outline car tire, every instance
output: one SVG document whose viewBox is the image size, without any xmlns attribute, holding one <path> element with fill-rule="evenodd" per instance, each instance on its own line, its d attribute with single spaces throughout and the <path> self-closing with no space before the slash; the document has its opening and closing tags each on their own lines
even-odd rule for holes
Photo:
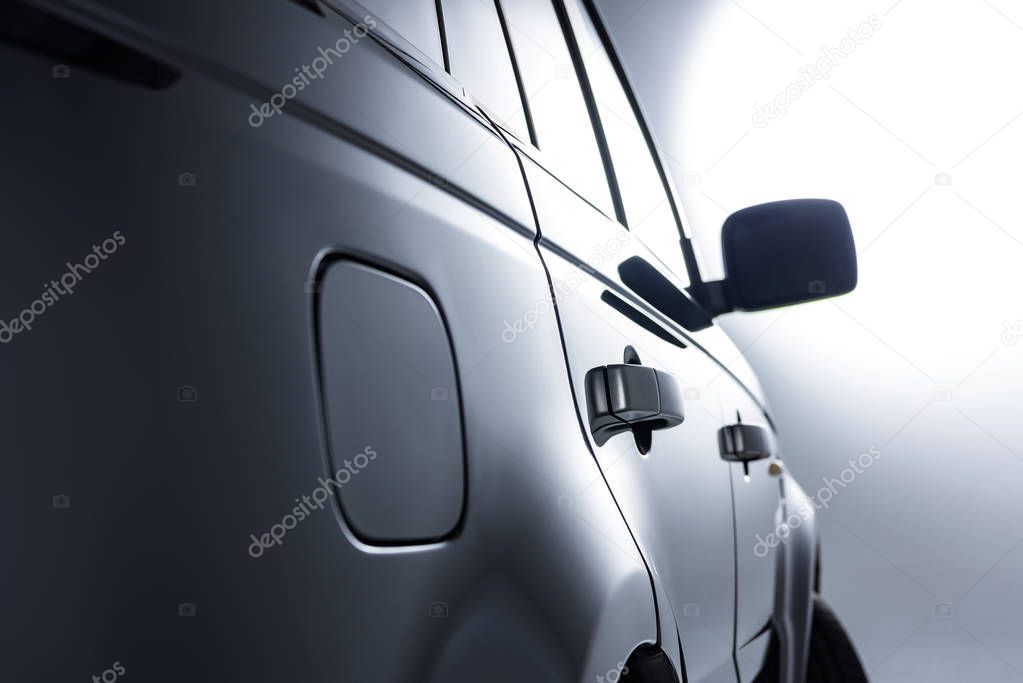
<svg viewBox="0 0 1023 683">
<path fill-rule="evenodd" d="M 814 596 L 810 645 L 806 681 L 810 683 L 867 683 L 868 680 L 850 639 L 837 617 L 818 594 Z"/>
</svg>

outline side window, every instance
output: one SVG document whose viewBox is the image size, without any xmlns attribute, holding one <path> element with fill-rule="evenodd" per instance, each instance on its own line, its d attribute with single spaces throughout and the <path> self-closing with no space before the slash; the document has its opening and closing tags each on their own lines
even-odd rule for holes
<svg viewBox="0 0 1023 683">
<path fill-rule="evenodd" d="M 664 264 L 687 283 L 689 279 L 679 243 L 679 234 L 671 204 L 636 114 L 625 92 L 589 14 L 579 0 L 566 0 L 566 6 L 577 39 L 612 159 L 625 212 L 627 226 Z"/>
<path fill-rule="evenodd" d="M 494 0 L 442 0 L 442 5 L 451 74 L 464 85 L 470 94 L 513 131 L 524 139 L 528 139 L 525 112 L 501 20 Z"/>
<path fill-rule="evenodd" d="M 537 147 L 542 150 L 552 165 L 552 171 L 611 218 L 615 215 L 605 170 L 577 75 L 552 0 L 501 0 L 535 130 Z"/>
<path fill-rule="evenodd" d="M 444 65 L 440 28 L 435 0 L 360 0 L 362 5 L 407 40 L 438 65 Z"/>
</svg>

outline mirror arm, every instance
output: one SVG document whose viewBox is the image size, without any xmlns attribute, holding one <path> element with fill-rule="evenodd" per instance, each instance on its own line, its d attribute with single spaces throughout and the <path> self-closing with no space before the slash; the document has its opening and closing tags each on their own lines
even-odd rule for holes
<svg viewBox="0 0 1023 683">
<path fill-rule="evenodd" d="M 716 281 L 702 282 L 697 285 L 691 286 L 688 290 L 693 297 L 707 312 L 712 318 L 736 310 L 729 295 L 727 280 L 718 280 Z"/>
</svg>

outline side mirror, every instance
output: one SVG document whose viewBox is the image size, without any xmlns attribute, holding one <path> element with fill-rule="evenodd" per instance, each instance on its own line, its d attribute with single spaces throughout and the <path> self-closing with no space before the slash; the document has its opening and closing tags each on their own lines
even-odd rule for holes
<svg viewBox="0 0 1023 683">
<path fill-rule="evenodd" d="M 841 295 L 853 291 L 857 282 L 857 263 L 854 242 L 847 214 L 839 202 L 820 199 L 798 199 L 761 204 L 734 212 L 724 223 L 721 236 L 726 278 L 722 281 L 701 284 L 694 293 L 713 316 L 734 310 L 755 311 Z"/>
</svg>

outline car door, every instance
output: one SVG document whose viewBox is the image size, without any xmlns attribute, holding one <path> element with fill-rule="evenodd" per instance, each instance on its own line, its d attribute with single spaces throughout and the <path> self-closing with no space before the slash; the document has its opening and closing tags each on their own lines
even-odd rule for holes
<svg viewBox="0 0 1023 683">
<path fill-rule="evenodd" d="M 634 98 L 630 97 L 624 71 L 616 59 L 607 34 L 579 0 L 566 0 L 576 31 L 614 164 L 630 170 L 616 174 L 625 209 L 643 218 L 630 228 L 662 258 L 662 263 L 676 273 L 683 272 L 681 251 L 674 242 L 678 235 L 665 202 L 656 204 L 652 189 L 656 184 L 652 176 L 643 182 L 644 174 L 635 171 L 649 163 L 649 151 L 640 132 L 642 124 Z M 777 583 L 780 559 L 765 550 L 758 540 L 776 532 L 781 521 L 781 486 L 778 467 L 771 468 L 771 457 L 763 451 L 754 462 L 729 464 L 736 529 L 736 667 L 741 681 L 751 680 L 762 668 L 776 632 L 771 619 L 779 603 Z M 719 404 L 701 402 L 701 408 L 711 413 L 719 409 L 719 431 L 743 423 L 749 434 L 760 434 L 775 451 L 772 426 L 760 398 L 742 382 L 755 386 L 756 380 L 741 353 L 718 327 L 702 323 L 687 328 L 687 335 L 713 355 L 720 366 L 711 382 Z M 693 393 L 694 397 L 707 390 L 701 387 Z"/>
<path fill-rule="evenodd" d="M 741 424 L 745 434 L 763 436 L 768 449 L 743 454 L 758 460 L 729 464 L 736 530 L 736 608 L 735 645 L 736 667 L 741 681 L 751 680 L 761 670 L 774 634 L 771 621 L 777 601 L 776 577 L 779 560 L 758 541 L 777 531 L 781 520 L 781 487 L 777 467 L 771 469 L 771 455 L 775 446 L 772 427 L 761 402 L 729 367 L 734 367 L 750 381 L 755 382 L 741 354 L 718 328 L 701 321 L 686 328 L 686 334 L 703 348 L 712 348 L 717 367 L 708 385 L 691 387 L 691 398 L 704 412 L 717 418 L 719 432 Z M 684 279 L 686 271 L 679 244 L 676 217 L 658 181 L 654 159 L 634 98 L 630 96 L 625 76 L 592 3 L 575 0 L 563 0 L 573 28 L 602 131 L 605 136 L 625 220 L 636 237 L 657 254 L 661 266 Z"/>
<path fill-rule="evenodd" d="M 784 551 L 774 547 L 773 540 L 786 534 L 782 516 L 783 491 L 777 442 L 770 422 L 761 404 L 729 370 L 725 363 L 745 365 L 740 355 L 725 356 L 718 374 L 712 381 L 720 398 L 720 419 L 721 431 L 743 429 L 742 435 L 726 441 L 728 449 L 737 446 L 734 439 L 745 437 L 744 456 L 757 458 L 746 462 L 728 462 L 733 495 L 736 533 L 736 665 L 740 681 L 744 683 L 754 680 L 771 661 L 772 648 L 779 647 L 778 637 L 782 634 L 775 620 L 775 610 L 781 606 L 779 581 Z M 725 350 L 732 346 L 718 328 L 711 328 L 693 335 L 694 339 Z"/>
<path fill-rule="evenodd" d="M 589 424 L 587 375 L 593 370 L 631 362 L 671 375 L 680 382 L 681 396 L 696 396 L 689 389 L 708 385 L 718 368 L 708 356 L 667 327 L 663 316 L 625 287 L 617 267 L 632 256 L 642 258 L 681 286 L 686 284 L 618 220 L 621 197 L 608 185 L 601 142 L 590 125 L 592 102 L 587 103 L 585 74 L 579 70 L 580 48 L 564 30 L 571 20 L 564 7 L 549 0 L 503 0 L 529 108 L 535 145 L 517 144 L 538 218 L 540 253 L 549 272 L 565 347 L 567 367 L 577 404 L 580 429 L 622 511 L 651 572 L 660 611 L 660 645 L 673 656 L 682 674 L 677 641 L 685 652 L 684 670 L 690 681 L 734 681 L 733 645 L 734 571 L 732 508 L 728 467 L 718 458 L 716 437 L 718 418 L 694 402 L 681 427 L 653 433 L 649 449 L 627 432 L 604 439 L 594 436 Z M 712 386 L 699 399 L 714 404 L 718 399 Z M 667 207 L 663 188 L 651 211 Z"/>
<path fill-rule="evenodd" d="M 760 554 L 752 539 L 768 534 L 778 522 L 779 481 L 768 473 L 767 460 L 745 464 L 723 462 L 716 434 L 745 417 L 747 425 L 767 427 L 767 418 L 758 402 L 725 366 L 692 342 L 705 320 L 683 333 L 633 293 L 622 279 L 621 264 L 637 259 L 681 290 L 689 281 L 678 239 L 679 216 L 636 103 L 593 6 L 576 0 L 558 0 L 545 11 L 546 1 L 504 1 L 532 119 L 533 147 L 520 146 L 538 218 L 541 253 L 550 272 L 583 430 L 664 593 L 678 627 L 690 680 L 747 680 L 761 670 L 771 639 L 770 621 L 775 600 L 775 558 Z M 675 375 L 681 382 L 687 414 L 681 427 L 654 433 L 648 452 L 627 433 L 605 440 L 593 437 L 586 375 L 595 367 L 636 361 Z M 734 350 L 718 328 L 708 328 L 698 334 L 723 352 Z M 545 57 L 560 62 L 557 84 L 541 76 Z M 592 178 L 594 168 L 605 171 L 603 182 L 610 190 L 610 202 Z M 568 43 L 563 47 L 551 27 L 555 14 Z M 577 115 L 581 104 L 595 127 L 591 129 Z M 570 59 L 575 65 L 572 74 L 564 68 Z M 733 531 L 742 545 L 733 547 Z"/>
<path fill-rule="evenodd" d="M 636 298 L 618 279 L 615 268 L 629 256 L 653 259 L 647 248 L 564 187 L 539 166 L 530 162 L 528 173 L 543 235 L 539 244 L 554 285 L 570 377 L 575 393 L 582 430 L 654 576 L 660 609 L 674 621 L 684 653 L 688 681 L 734 681 L 733 659 L 734 560 L 730 473 L 717 454 L 718 419 L 699 404 L 720 401 L 714 390 L 700 390 L 699 399 L 686 401 L 685 422 L 675 428 L 653 432 L 649 450 L 645 454 L 631 432 L 623 432 L 599 444 L 590 428 L 586 376 L 592 369 L 632 362 L 672 375 L 682 386 L 682 395 L 697 398 L 694 389 L 708 385 L 717 368 L 711 359 L 667 329 L 655 311 Z M 671 634 L 662 624 L 662 645 Z"/>
</svg>

